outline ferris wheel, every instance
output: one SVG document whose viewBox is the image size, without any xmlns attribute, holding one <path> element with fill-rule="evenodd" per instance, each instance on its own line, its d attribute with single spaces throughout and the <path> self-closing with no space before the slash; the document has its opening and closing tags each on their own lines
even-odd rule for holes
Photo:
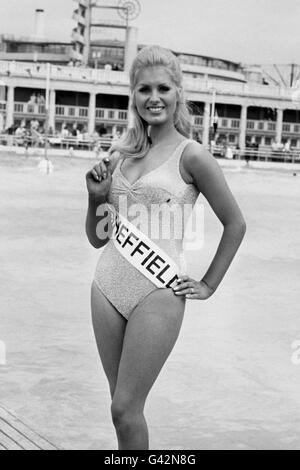
<svg viewBox="0 0 300 470">
<path fill-rule="evenodd" d="M 119 0 L 118 7 L 117 11 L 118 11 L 119 16 L 123 19 L 125 19 L 127 23 L 137 18 L 141 12 L 141 8 L 140 4 L 138 0 Z"/>
</svg>

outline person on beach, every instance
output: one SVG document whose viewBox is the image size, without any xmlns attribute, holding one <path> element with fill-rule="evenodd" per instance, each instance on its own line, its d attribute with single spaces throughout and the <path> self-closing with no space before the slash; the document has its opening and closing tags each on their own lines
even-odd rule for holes
<svg viewBox="0 0 300 470">
<path fill-rule="evenodd" d="M 200 144 L 190 139 L 191 131 L 191 119 L 184 96 L 182 85 L 183 78 L 178 59 L 169 51 L 159 46 L 151 46 L 141 50 L 135 59 L 130 71 L 131 110 L 132 118 L 127 133 L 117 142 L 113 144 L 108 158 L 104 158 L 87 173 L 88 207 L 86 222 L 86 231 L 89 242 L 97 249 L 104 248 L 100 256 L 92 285 L 91 298 L 92 318 L 95 336 L 102 364 L 110 386 L 112 420 L 116 430 L 119 450 L 134 450 L 149 449 L 149 434 L 144 412 L 145 403 L 149 393 L 175 344 L 181 328 L 187 299 L 204 301 L 212 296 L 222 281 L 244 237 L 246 226 L 242 213 L 226 182 L 222 172 L 214 157 Z M 174 227 L 169 227 L 169 236 L 167 240 L 160 237 L 152 237 L 131 220 L 132 233 L 125 230 L 127 221 L 124 217 L 121 224 L 114 223 L 108 216 L 112 208 L 118 212 L 125 197 L 128 209 L 139 203 L 150 217 L 150 206 L 162 204 L 179 207 L 188 204 L 194 205 L 201 192 L 205 197 L 222 224 L 224 229 L 217 251 L 204 277 L 200 280 L 193 279 L 184 272 L 181 240 L 175 239 L 173 231 Z M 173 262 L 178 268 L 178 275 L 166 281 L 167 272 Z M 130 256 L 126 257 L 125 250 L 130 245 L 135 246 Z M 156 250 L 162 250 L 155 260 L 149 261 Z M 170 223 L 162 216 L 159 220 L 163 227 Z M 170 261 L 159 274 L 164 258 Z M 120 230 L 117 239 L 111 236 L 116 228 Z M 157 288 L 158 279 L 166 285 Z"/>
</svg>

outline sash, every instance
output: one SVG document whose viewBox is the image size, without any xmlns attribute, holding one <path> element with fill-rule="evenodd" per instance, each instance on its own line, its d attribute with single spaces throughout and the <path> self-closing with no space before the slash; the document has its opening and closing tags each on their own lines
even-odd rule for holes
<svg viewBox="0 0 300 470">
<path fill-rule="evenodd" d="M 155 285 L 159 288 L 170 288 L 176 285 L 177 281 L 180 277 L 180 270 L 177 264 L 154 242 L 123 216 L 119 213 L 111 206 L 109 206 L 111 214 L 111 220 L 113 231 L 111 238 L 116 248 L 123 257 L 146 277 Z"/>
</svg>

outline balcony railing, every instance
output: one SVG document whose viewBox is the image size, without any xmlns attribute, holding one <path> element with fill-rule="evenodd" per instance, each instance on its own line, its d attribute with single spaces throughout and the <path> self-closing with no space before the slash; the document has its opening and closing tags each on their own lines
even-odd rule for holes
<svg viewBox="0 0 300 470">
<path fill-rule="evenodd" d="M 45 115 L 45 106 L 43 105 L 34 105 L 30 103 L 15 102 L 14 105 L 14 113 L 17 114 L 41 115 Z"/>
<path fill-rule="evenodd" d="M 55 113 L 56 117 L 60 117 L 80 119 L 88 119 L 89 113 L 89 108 L 87 107 L 66 106 L 60 105 L 56 105 L 55 109 Z M 120 121 L 125 122 L 128 118 L 128 111 L 126 110 L 103 108 L 97 108 L 95 116 L 96 120 L 103 120 Z M 45 116 L 45 105 L 33 105 L 29 103 L 15 102 L 14 105 L 14 114 L 26 115 Z M 2 105 L 4 110 L 5 108 L 6 102 L 0 102 L 0 111 Z"/>
<path fill-rule="evenodd" d="M 275 131 L 276 133 L 276 122 L 269 121 L 253 120 L 247 120 L 247 130 L 250 131 L 270 132 L 274 134 Z"/>
<path fill-rule="evenodd" d="M 62 118 L 80 120 L 88 120 L 89 114 L 89 107 L 56 105 L 55 110 L 55 114 L 56 118 Z M 128 119 L 128 110 L 104 108 L 96 108 L 95 115 L 96 121 L 112 121 L 126 123 Z M 28 116 L 45 117 L 45 105 L 33 105 L 30 103 L 14 102 L 14 112 L 16 116 L 20 115 L 24 117 Z M 247 120 L 247 132 L 261 132 L 274 134 L 276 131 L 276 122 L 272 121 L 251 120 Z M 226 118 L 220 117 L 218 120 L 218 130 L 231 130 L 239 131 L 241 120 L 234 118 Z M 284 122 L 282 128 L 282 132 L 286 134 L 300 134 L 300 123 L 292 123 Z M 192 115 L 192 125 L 195 127 L 203 128 L 204 124 L 204 116 Z M 6 108 L 6 101 L 0 101 L 0 111 L 5 112 Z"/>
</svg>

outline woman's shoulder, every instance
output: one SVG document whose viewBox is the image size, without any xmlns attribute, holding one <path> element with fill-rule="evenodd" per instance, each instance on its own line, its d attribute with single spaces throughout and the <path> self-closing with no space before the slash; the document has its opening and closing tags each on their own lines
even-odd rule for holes
<svg viewBox="0 0 300 470">
<path fill-rule="evenodd" d="M 183 152 L 182 161 L 184 169 L 191 178 L 193 179 L 195 172 L 199 172 L 199 171 L 203 170 L 209 166 L 214 158 L 210 152 L 206 149 L 204 145 L 191 139 L 190 139 Z"/>
<path fill-rule="evenodd" d="M 202 163 L 213 158 L 212 154 L 206 149 L 204 145 L 194 140 L 190 139 L 189 139 L 183 153 L 184 153 L 183 158 L 184 162 L 188 165 L 190 165 L 196 162 Z"/>
</svg>

